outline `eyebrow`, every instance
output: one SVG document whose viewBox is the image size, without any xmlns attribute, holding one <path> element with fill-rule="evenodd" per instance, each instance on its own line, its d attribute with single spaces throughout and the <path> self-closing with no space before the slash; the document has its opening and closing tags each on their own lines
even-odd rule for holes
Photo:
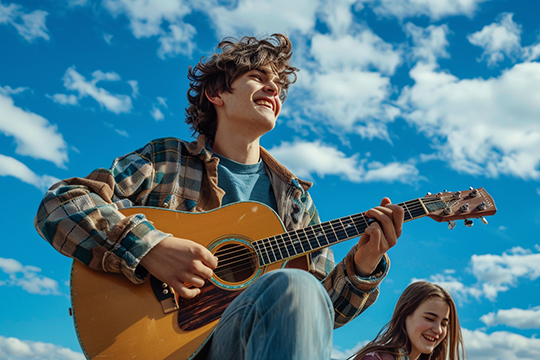
<svg viewBox="0 0 540 360">
<path fill-rule="evenodd" d="M 437 318 L 439 318 L 439 317 L 436 313 L 430 312 L 424 312 L 424 314 L 433 316 Z M 443 318 L 443 320 L 448 321 L 450 320 L 447 318 Z"/>
<path fill-rule="evenodd" d="M 274 74 L 272 81 L 276 81 L 277 79 L 277 84 L 281 85 L 281 79 L 280 79 L 278 74 L 273 71 L 272 70 L 273 76 Z M 255 68 L 254 71 L 257 71 L 267 76 L 269 76 L 269 72 L 263 68 Z"/>
</svg>

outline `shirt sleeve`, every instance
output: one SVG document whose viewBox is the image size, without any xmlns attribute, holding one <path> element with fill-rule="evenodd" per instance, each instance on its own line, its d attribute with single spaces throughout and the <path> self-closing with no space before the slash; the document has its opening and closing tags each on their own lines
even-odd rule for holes
<svg viewBox="0 0 540 360">
<path fill-rule="evenodd" d="M 116 159 L 110 169 L 97 169 L 84 178 L 72 178 L 61 181 L 51 187 L 45 195 L 39 207 L 34 223 L 38 233 L 58 251 L 83 263 L 92 269 L 110 272 L 122 272 L 134 283 L 141 283 L 145 278 L 135 271 L 142 257 L 159 242 L 170 235 L 157 230 L 142 214 L 133 215 L 126 217 L 119 210 L 123 208 L 138 205 L 149 191 L 153 183 L 154 169 L 151 161 L 144 156 L 144 151 L 138 151 Z"/>
<path fill-rule="evenodd" d="M 335 265 L 333 251 L 329 248 L 325 248 L 310 255 L 310 272 L 321 280 L 330 297 L 334 305 L 335 317 L 334 327 L 337 328 L 342 326 L 359 315 L 375 302 L 379 294 L 379 285 L 386 276 L 390 265 L 390 261 L 386 253 L 371 276 L 367 277 L 361 277 L 356 274 L 354 268 L 354 256 L 357 247 L 357 243 L 342 261 Z M 307 211 L 313 215 L 309 225 L 317 224 L 321 222 L 315 209 Z"/>
</svg>

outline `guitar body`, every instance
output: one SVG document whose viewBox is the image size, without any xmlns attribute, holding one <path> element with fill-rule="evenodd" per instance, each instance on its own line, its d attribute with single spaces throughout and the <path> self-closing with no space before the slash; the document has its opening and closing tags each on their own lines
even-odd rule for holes
<svg viewBox="0 0 540 360">
<path fill-rule="evenodd" d="M 173 311 L 165 312 L 150 281 L 137 285 L 133 284 L 121 274 L 105 273 L 92 270 L 77 261 L 73 263 L 71 277 L 71 294 L 72 308 L 76 331 L 82 348 L 86 356 L 91 358 L 188 359 L 200 348 L 217 324 L 223 311 L 236 296 L 262 274 L 283 267 L 283 261 L 260 268 L 256 256 L 249 256 L 252 250 L 249 245 L 253 241 L 285 232 L 283 224 L 277 215 L 265 205 L 251 202 L 231 204 L 212 211 L 200 213 L 188 213 L 156 208 L 132 208 L 120 210 L 125 216 L 142 212 L 161 231 L 192 240 L 208 248 L 220 258 L 220 263 L 225 262 L 230 249 L 248 254 L 248 269 L 240 276 L 232 277 L 225 271 L 206 283 L 198 297 L 192 300 L 176 299 L 178 307 Z"/>
<path fill-rule="evenodd" d="M 176 297 L 172 289 L 151 276 L 144 284 L 134 285 L 121 274 L 105 273 L 91 270 L 77 261 L 73 262 L 71 278 L 71 299 L 75 325 L 81 346 L 86 356 L 90 358 L 187 359 L 191 359 L 215 328 L 223 312 L 239 293 L 265 273 L 281 268 L 288 261 L 287 266 L 307 269 L 307 254 L 342 241 L 361 236 L 370 224 L 370 219 L 361 213 L 287 232 L 275 212 L 261 203 L 241 202 L 203 213 L 188 213 L 156 208 L 137 207 L 120 210 L 125 216 L 142 213 L 160 230 L 178 237 L 192 240 L 208 248 L 219 260 L 213 276 L 201 289 L 201 293 L 194 299 L 187 300 Z M 404 208 L 404 222 L 427 216 L 439 222 L 465 219 L 467 227 L 473 223 L 471 219 L 480 218 L 487 223 L 483 217 L 495 214 L 496 208 L 493 199 L 483 188 L 471 189 L 462 191 L 439 193 L 399 204 Z"/>
</svg>

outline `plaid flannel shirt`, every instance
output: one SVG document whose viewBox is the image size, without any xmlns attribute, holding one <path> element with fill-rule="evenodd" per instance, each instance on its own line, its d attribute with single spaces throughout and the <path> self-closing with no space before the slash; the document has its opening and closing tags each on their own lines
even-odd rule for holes
<svg viewBox="0 0 540 360">
<path fill-rule="evenodd" d="M 84 178 L 72 178 L 61 181 L 49 189 L 39 207 L 35 220 L 35 226 L 40 235 L 58 251 L 83 263 L 93 269 L 109 272 L 121 272 L 134 283 L 141 283 L 146 278 L 137 270 L 141 258 L 163 239 L 171 235 L 158 230 L 141 214 L 126 217 L 117 210 L 133 206 L 161 207 L 189 212 L 207 211 L 219 207 L 224 193 L 217 185 L 217 165 L 220 160 L 205 148 L 206 138 L 201 135 L 196 141 L 189 143 L 173 138 L 157 139 L 138 150 L 114 160 L 110 169 L 99 168 Z M 335 326 L 339 327 L 360 314 L 377 299 L 379 292 L 378 285 L 386 275 L 389 267 L 389 261 L 386 254 L 373 276 L 362 278 L 355 275 L 353 259 L 355 248 L 335 268 L 332 250 L 325 248 L 310 255 L 309 271 L 320 279 L 330 295 L 335 307 Z M 267 170 L 276 198 L 278 213 L 287 231 L 297 229 L 321 222 L 308 190 L 312 184 L 298 179 L 261 148 L 261 157 Z"/>
</svg>

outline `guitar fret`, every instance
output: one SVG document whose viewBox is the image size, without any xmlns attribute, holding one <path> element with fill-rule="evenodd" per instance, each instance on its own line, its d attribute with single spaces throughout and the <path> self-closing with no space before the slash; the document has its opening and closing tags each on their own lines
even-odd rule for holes
<svg viewBox="0 0 540 360">
<path fill-rule="evenodd" d="M 267 244 L 269 248 L 269 258 L 271 263 L 276 261 L 278 260 L 275 253 L 274 248 L 274 247 L 271 242 L 272 238 L 268 239 L 268 244 Z"/>
<path fill-rule="evenodd" d="M 317 250 L 330 245 L 362 235 L 365 231 L 376 219 L 367 217 L 364 212 L 315 225 L 270 237 L 261 241 L 255 246 L 258 249 L 260 261 L 265 264 L 273 263 L 284 259 L 288 259 Z M 404 210 L 404 222 L 427 215 L 432 210 L 425 210 L 429 206 L 433 207 L 430 202 L 423 203 L 422 201 L 427 199 L 417 199 L 399 204 Z"/>
<path fill-rule="evenodd" d="M 327 223 L 329 228 L 330 231 L 332 232 L 326 231 L 326 235 L 327 234 L 325 238 L 326 242 L 325 242 L 324 246 L 327 246 L 331 244 L 336 243 L 339 239 L 339 237 L 338 237 L 334 227 L 332 223 L 336 221 L 331 221 Z"/>
<path fill-rule="evenodd" d="M 403 206 L 406 212 L 405 211 L 404 217 L 404 221 L 410 220 L 410 219 L 414 218 L 412 214 L 407 205 L 407 203 L 403 203 Z M 409 216 L 407 219 L 407 215 Z"/>
<path fill-rule="evenodd" d="M 286 255 L 282 255 L 282 259 L 285 258 L 290 258 L 291 256 L 290 252 L 289 251 L 289 246 L 285 240 L 284 234 L 280 234 L 279 236 L 283 245 L 285 252 L 286 250 Z"/>
<path fill-rule="evenodd" d="M 265 242 L 264 241 L 260 241 L 260 243 L 263 248 L 264 252 L 261 252 L 261 254 L 263 258 L 263 264 L 265 264 L 265 265 L 270 263 L 270 259 Z"/>
<path fill-rule="evenodd" d="M 251 243 L 257 255 L 260 266 L 263 266 L 264 262 L 263 253 L 261 247 L 261 241 L 255 241 Z"/>
</svg>

